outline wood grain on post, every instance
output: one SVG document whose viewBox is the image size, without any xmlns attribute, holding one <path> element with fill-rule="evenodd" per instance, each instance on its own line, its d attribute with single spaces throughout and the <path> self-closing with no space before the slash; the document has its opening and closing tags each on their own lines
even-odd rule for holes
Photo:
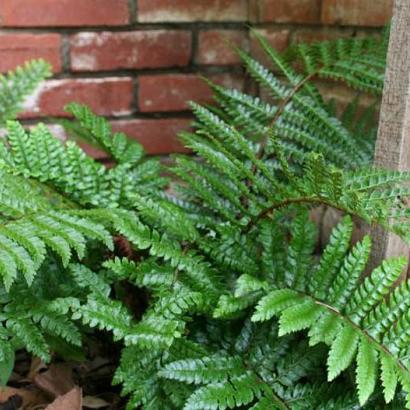
<svg viewBox="0 0 410 410">
<path fill-rule="evenodd" d="M 375 154 L 375 163 L 377 167 L 401 171 L 410 169 L 410 0 L 396 0 L 394 5 L 393 18 L 388 52 L 386 76 L 381 108 L 380 121 Z M 373 252 L 371 264 L 373 267 L 387 257 L 402 255 L 409 256 L 409 248 L 400 238 L 379 228 L 375 228 L 372 232 L 373 238 Z"/>
</svg>

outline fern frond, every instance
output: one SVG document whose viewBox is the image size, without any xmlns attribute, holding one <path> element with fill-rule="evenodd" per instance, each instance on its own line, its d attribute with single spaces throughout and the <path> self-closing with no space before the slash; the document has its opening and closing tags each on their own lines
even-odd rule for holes
<svg viewBox="0 0 410 410">
<path fill-rule="evenodd" d="M 262 395 L 265 387 L 264 384 L 258 382 L 254 375 L 246 371 L 243 375 L 231 378 L 229 382 L 221 383 L 214 383 L 200 388 L 195 391 L 188 400 L 184 407 L 184 410 L 197 410 L 206 408 L 212 410 L 224 410 L 230 408 L 243 406 L 251 403 Z"/>
<path fill-rule="evenodd" d="M 237 377 L 242 375 L 245 371 L 240 358 L 238 357 L 222 357 L 216 356 L 214 357 L 206 357 L 202 359 L 195 359 L 172 362 L 166 365 L 159 373 L 160 377 L 176 380 L 191 384 L 203 384 L 222 381 L 232 377 Z"/>
<path fill-rule="evenodd" d="M 383 89 L 384 76 L 384 72 L 386 64 L 387 44 L 383 38 L 378 39 L 369 37 L 370 38 L 358 38 L 340 39 L 327 41 L 317 42 L 310 45 L 307 44 L 295 45 L 288 51 L 288 56 L 292 61 L 303 64 L 303 69 L 305 73 L 312 74 L 325 79 L 330 79 L 344 82 L 351 87 L 359 90 L 380 95 Z"/>
<path fill-rule="evenodd" d="M 144 320 L 134 326 L 133 328 L 129 330 L 125 338 L 125 343 L 128 345 L 135 345 L 145 349 L 152 349 L 161 350 L 169 348 L 176 339 L 182 336 L 182 332 L 185 324 L 181 320 L 177 320 L 162 318 L 159 316 L 152 315 L 144 318 Z"/>
<path fill-rule="evenodd" d="M 8 119 L 9 120 L 14 119 L 17 114 L 21 109 L 25 98 L 35 90 L 39 83 L 51 75 L 51 68 L 49 64 L 43 60 L 32 60 L 19 67 L 12 71 L 10 71 L 5 75 L 0 75 L 0 125 L 4 125 Z"/>
<path fill-rule="evenodd" d="M 83 323 L 93 328 L 96 327 L 102 330 L 107 330 L 112 332 L 116 340 L 122 339 L 129 334 L 132 321 L 131 316 L 122 303 L 95 295 L 91 295 L 88 299 L 86 304 L 79 306 L 72 316 L 76 320 L 81 319 Z"/>
<path fill-rule="evenodd" d="M 50 355 L 48 346 L 44 337 L 37 327 L 31 320 L 23 317 L 15 318 L 9 318 L 6 323 L 7 328 L 9 329 L 13 336 L 20 340 L 27 350 L 40 358 L 45 361 L 50 361 Z"/>
<path fill-rule="evenodd" d="M 189 285 L 194 289 L 201 290 L 208 289 L 210 297 L 216 290 L 218 280 L 212 267 L 204 260 L 203 256 L 192 250 L 185 250 L 177 243 L 169 238 L 166 234 L 162 235 L 157 231 L 150 228 L 139 221 L 137 215 L 133 213 L 118 212 L 113 222 L 116 230 L 127 238 L 133 244 L 139 249 L 149 249 L 150 254 L 169 262 L 171 266 L 184 272 Z"/>
<path fill-rule="evenodd" d="M 107 247 L 112 248 L 112 239 L 110 233 L 102 226 L 84 218 L 79 218 L 67 212 L 58 212 L 51 211 L 47 212 L 30 214 L 15 221 L 10 221 L 4 225 L 0 225 L 0 236 L 2 243 L 0 247 L 0 272 L 5 286 L 8 291 L 16 279 L 18 271 L 22 272 L 28 284 L 32 282 L 38 268 L 45 258 L 46 254 L 46 248 L 49 248 L 61 257 L 63 264 L 67 265 L 72 257 L 72 250 L 76 251 L 79 258 L 83 258 L 87 239 L 96 239 L 103 242 Z"/>
<path fill-rule="evenodd" d="M 402 257 L 386 261 L 361 283 L 359 270 L 363 271 L 368 256 L 370 245 L 367 237 L 346 255 L 351 229 L 351 220 L 345 219 L 333 232 L 329 245 L 325 249 L 319 268 L 331 273 L 329 279 L 325 280 L 327 291 L 321 290 L 322 280 L 316 279 L 319 289 L 315 287 L 302 291 L 289 288 L 269 291 L 259 302 L 252 320 L 257 321 L 265 321 L 275 316 L 279 316 L 279 336 L 304 329 L 309 329 L 310 344 L 323 342 L 331 346 L 327 362 L 329 380 L 333 380 L 356 360 L 356 380 L 361 406 L 369 399 L 376 387 L 377 369 L 381 363 L 382 373 L 381 377 L 385 388 L 385 398 L 387 402 L 392 400 L 397 382 L 401 381 L 403 388 L 407 391 L 406 381 L 410 374 L 407 356 L 407 343 L 409 335 L 405 328 L 410 306 L 404 295 L 408 295 L 408 282 L 393 290 L 393 286 L 406 264 Z M 331 260 L 339 262 L 332 267 Z M 305 275 L 310 275 L 309 270 L 305 270 Z"/>
<path fill-rule="evenodd" d="M 53 136 L 48 128 L 43 124 L 39 124 L 27 131 L 16 121 L 7 121 L 7 136 L 4 142 L 5 146 L 0 151 L 0 157 L 7 171 L 15 175 L 22 175 L 26 178 L 30 177 L 49 185 L 61 193 L 68 195 L 70 199 L 83 205 L 89 205 L 103 207 L 117 207 L 121 205 L 125 207 L 132 207 L 132 194 L 136 192 L 143 194 L 151 193 L 164 185 L 165 179 L 159 177 L 159 167 L 155 160 L 143 161 L 140 156 L 124 153 L 124 161 L 109 169 L 85 154 L 81 148 L 72 141 L 64 143 Z M 99 117 L 95 117 L 96 120 L 106 121 Z M 159 178 L 152 182 L 152 177 Z"/>
<path fill-rule="evenodd" d="M 95 115 L 87 106 L 76 103 L 71 103 L 65 107 L 66 111 L 74 116 L 81 128 L 81 130 L 75 129 L 77 135 L 79 132 L 81 136 L 87 135 L 92 143 L 96 143 L 97 146 L 103 149 L 115 159 L 118 163 L 133 166 L 141 160 L 144 154 L 143 146 L 134 141 L 131 141 L 124 133 L 113 133 L 110 123 L 103 117 Z M 66 123 L 72 130 L 73 123 Z"/>
</svg>

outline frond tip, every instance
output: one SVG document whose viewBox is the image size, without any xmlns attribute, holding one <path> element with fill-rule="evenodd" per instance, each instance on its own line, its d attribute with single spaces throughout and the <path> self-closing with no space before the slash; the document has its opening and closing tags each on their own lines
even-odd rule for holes
<svg viewBox="0 0 410 410">
<path fill-rule="evenodd" d="M 14 70 L 9 72 L 5 75 L 0 75 L 0 126 L 4 125 L 7 120 L 14 119 L 16 115 L 20 110 L 24 99 L 34 91 L 41 81 L 51 76 L 51 67 L 45 60 L 33 60 L 27 62 L 23 65 L 18 67 Z"/>
</svg>

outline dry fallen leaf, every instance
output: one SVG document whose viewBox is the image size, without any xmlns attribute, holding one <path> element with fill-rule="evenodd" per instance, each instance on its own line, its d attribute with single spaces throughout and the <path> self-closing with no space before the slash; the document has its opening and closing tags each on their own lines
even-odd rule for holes
<svg viewBox="0 0 410 410">
<path fill-rule="evenodd" d="M 32 408 L 38 405 L 43 404 L 48 402 L 45 396 L 39 391 L 35 389 L 30 390 L 22 388 L 19 389 L 5 386 L 0 388 L 0 409 L 2 404 L 6 403 L 11 397 L 16 396 L 21 397 L 23 404 L 22 408 Z"/>
<path fill-rule="evenodd" d="M 23 400 L 21 396 L 17 395 L 13 395 L 6 401 L 0 404 L 0 409 L 3 410 L 14 410 L 19 409 L 21 408 L 23 404 Z"/>
<path fill-rule="evenodd" d="M 47 369 L 47 365 L 40 359 L 36 357 L 33 357 L 31 361 L 30 368 L 30 370 L 27 376 L 28 381 L 29 380 L 33 380 L 35 376 L 45 369 Z"/>
<path fill-rule="evenodd" d="M 83 401 L 83 406 L 87 408 L 95 409 L 99 409 L 104 408 L 110 406 L 110 403 L 100 398 L 93 396 L 84 396 Z"/>
<path fill-rule="evenodd" d="M 45 410 L 82 410 L 82 391 L 79 387 L 75 387 L 67 393 L 63 395 L 56 398 L 51 404 L 47 406 Z"/>
<path fill-rule="evenodd" d="M 72 373 L 72 366 L 66 363 L 59 363 L 57 364 L 52 364 L 47 371 L 42 373 L 38 373 L 34 378 L 34 383 L 42 390 L 53 397 L 57 397 L 65 394 L 74 388 L 75 384 L 73 380 Z"/>
</svg>

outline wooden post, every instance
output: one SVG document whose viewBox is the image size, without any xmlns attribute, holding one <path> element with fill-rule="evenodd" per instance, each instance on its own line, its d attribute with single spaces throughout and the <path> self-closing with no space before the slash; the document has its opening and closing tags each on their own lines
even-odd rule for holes
<svg viewBox="0 0 410 410">
<path fill-rule="evenodd" d="M 410 170 L 410 164 L 410 0 L 395 0 L 391 33 L 388 52 L 386 76 L 382 101 L 379 128 L 375 154 L 375 166 L 395 170 Z M 373 253 L 372 266 L 377 265 L 383 258 L 400 255 L 409 256 L 409 248 L 395 235 L 376 228 L 373 232 Z"/>
</svg>

